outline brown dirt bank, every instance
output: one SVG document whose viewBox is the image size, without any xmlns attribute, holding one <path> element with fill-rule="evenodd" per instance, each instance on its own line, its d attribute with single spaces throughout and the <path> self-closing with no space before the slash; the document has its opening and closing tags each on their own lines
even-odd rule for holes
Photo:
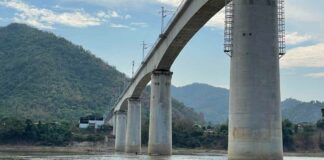
<svg viewBox="0 0 324 160">
<path fill-rule="evenodd" d="M 102 154 L 113 153 L 114 149 L 113 145 L 97 144 L 95 145 L 91 143 L 79 143 L 72 145 L 63 147 L 59 147 L 43 146 L 21 145 L 0 145 L 0 152 L 12 152 L 10 153 L 18 152 L 16 153 L 21 152 L 26 154 L 31 153 L 56 153 L 79 154 Z M 173 155 L 194 155 L 215 156 L 226 155 L 228 151 L 224 150 L 202 149 L 192 149 L 178 148 L 174 148 L 173 151 Z M 283 155 L 287 156 L 320 157 L 324 157 L 324 152 L 287 152 Z M 147 147 L 142 147 L 142 154 L 147 154 Z"/>
<path fill-rule="evenodd" d="M 223 150 L 205 149 L 186 149 L 177 148 L 173 149 L 173 154 L 176 155 L 205 155 L 212 156 L 225 155 L 227 154 L 227 150 Z M 324 157 L 324 152 L 286 152 L 285 151 L 284 156 L 304 157 Z"/>
<path fill-rule="evenodd" d="M 26 153 L 39 152 L 45 152 L 62 153 L 81 154 L 85 154 L 104 153 L 114 152 L 114 148 L 112 146 L 108 146 L 100 144 L 95 145 L 91 143 L 80 143 L 76 144 L 62 147 L 56 146 L 43 146 L 23 145 L 0 145 L 0 152 L 22 152 Z"/>
</svg>

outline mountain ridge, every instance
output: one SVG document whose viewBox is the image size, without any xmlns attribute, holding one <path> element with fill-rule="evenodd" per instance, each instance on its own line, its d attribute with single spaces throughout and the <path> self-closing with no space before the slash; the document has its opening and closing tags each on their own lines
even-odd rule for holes
<svg viewBox="0 0 324 160">
<path fill-rule="evenodd" d="M 13 23 L 5 27 L 0 27 L 0 118 L 11 116 L 15 117 L 31 119 L 35 121 L 41 120 L 44 121 L 66 121 L 77 122 L 80 117 L 92 114 L 101 114 L 110 110 L 114 103 L 114 101 L 119 95 L 124 86 L 124 82 L 128 79 L 125 74 L 120 72 L 94 55 L 89 51 L 78 45 L 75 45 L 70 41 L 46 31 L 42 31 L 24 24 Z M 176 116 L 202 122 L 201 116 L 185 106 L 176 100 L 172 100 L 173 110 Z M 144 103 L 145 114 L 148 114 L 148 103 Z M 148 91 L 144 91 L 144 98 L 148 99 L 149 96 Z M 182 114 L 187 114 L 187 117 Z"/>
<path fill-rule="evenodd" d="M 195 111 L 203 113 L 205 117 L 206 121 L 209 121 L 213 123 L 226 123 L 228 119 L 228 111 L 229 103 L 228 105 L 229 97 L 229 90 L 224 88 L 216 87 L 207 84 L 199 83 L 195 83 L 179 87 L 172 86 L 172 95 L 177 99 L 183 102 L 187 106 L 194 108 Z M 296 123 L 306 122 L 310 122 L 314 123 L 321 118 L 320 108 L 324 108 L 324 102 L 315 101 L 305 102 L 300 101 L 292 98 L 289 98 L 281 102 L 281 106 L 283 119 L 288 119 Z"/>
<path fill-rule="evenodd" d="M 223 122 L 227 119 L 228 111 L 223 109 L 225 108 L 224 107 L 228 106 L 228 100 L 229 94 L 226 89 L 217 87 L 214 87 L 210 85 L 199 83 L 193 83 L 193 84 L 181 87 L 172 87 L 172 96 L 184 103 L 186 105 L 193 108 L 198 112 L 202 112 L 204 115 L 205 119 L 214 123 L 217 122 Z M 186 98 L 186 97 L 190 97 L 191 98 Z"/>
</svg>

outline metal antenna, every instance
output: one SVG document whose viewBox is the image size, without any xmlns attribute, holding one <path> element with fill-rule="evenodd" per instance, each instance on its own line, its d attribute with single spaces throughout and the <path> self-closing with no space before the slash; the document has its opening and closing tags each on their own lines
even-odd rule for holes
<svg viewBox="0 0 324 160">
<path fill-rule="evenodd" d="M 172 13 L 175 11 L 165 10 L 165 9 L 162 5 L 161 10 L 159 13 L 161 13 L 161 34 L 163 34 L 164 28 L 164 20 L 167 15 L 168 17 L 168 14 Z"/>
<path fill-rule="evenodd" d="M 145 41 L 142 41 L 142 65 L 144 62 L 145 55 L 145 51 L 148 47 L 148 44 L 145 43 Z"/>
<path fill-rule="evenodd" d="M 133 59 L 132 64 L 132 77 L 134 77 L 134 71 L 135 61 Z"/>
<path fill-rule="evenodd" d="M 144 63 L 145 55 L 145 50 L 146 50 L 154 44 L 149 43 L 145 43 L 145 41 L 142 41 L 142 45 L 141 43 L 142 47 L 142 65 Z"/>
</svg>

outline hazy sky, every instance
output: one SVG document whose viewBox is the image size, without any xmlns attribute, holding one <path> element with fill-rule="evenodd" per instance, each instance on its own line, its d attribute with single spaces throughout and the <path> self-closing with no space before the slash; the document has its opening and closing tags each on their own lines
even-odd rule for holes
<svg viewBox="0 0 324 160">
<path fill-rule="evenodd" d="M 181 0 L 0 0 L 0 25 L 4 26 L 13 22 L 25 23 L 54 33 L 82 46 L 111 65 L 130 76 L 132 68 L 130 63 L 135 59 L 136 67 L 140 64 L 142 57 L 141 43 L 144 39 L 146 43 L 154 43 L 157 39 L 161 26 L 159 13 L 161 6 L 165 6 L 168 10 L 175 10 Z M 281 83 L 282 99 L 291 97 L 306 101 L 313 100 L 324 100 L 324 0 L 286 0 L 286 13 L 287 43 L 288 47 L 286 56 L 281 59 Z M 174 73 L 172 83 L 177 86 L 183 86 L 194 82 L 207 83 L 211 85 L 229 88 L 229 59 L 223 52 L 223 28 L 224 14 L 220 12 L 189 42 L 175 62 L 172 69 Z"/>
</svg>

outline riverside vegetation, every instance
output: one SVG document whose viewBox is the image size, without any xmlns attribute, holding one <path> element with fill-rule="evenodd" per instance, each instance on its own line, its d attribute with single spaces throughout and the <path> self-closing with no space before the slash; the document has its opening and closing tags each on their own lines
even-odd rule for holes
<svg viewBox="0 0 324 160">
<path fill-rule="evenodd" d="M 112 126 L 103 126 L 95 131 L 93 128 L 85 129 L 79 129 L 78 127 L 65 122 L 47 123 L 40 122 L 34 123 L 28 119 L 24 121 L 14 118 L 5 118 L 0 121 L 0 144 L 26 144 L 50 146 L 63 146 L 71 144 L 73 142 L 102 142 L 105 140 L 105 136 L 111 135 L 112 130 Z M 181 120 L 172 125 L 173 133 L 172 131 L 173 146 L 179 148 L 199 148 L 227 150 L 228 131 L 228 127 L 226 124 L 220 125 L 211 125 L 203 126 L 195 124 L 193 121 Z M 315 124 L 306 124 L 302 126 L 294 124 L 288 120 L 283 120 L 283 127 L 282 131 L 283 135 L 283 143 L 285 151 L 324 151 L 324 118 Z M 142 141 L 143 145 L 147 145 L 148 139 L 148 121 L 146 120 L 142 126 Z"/>
</svg>

